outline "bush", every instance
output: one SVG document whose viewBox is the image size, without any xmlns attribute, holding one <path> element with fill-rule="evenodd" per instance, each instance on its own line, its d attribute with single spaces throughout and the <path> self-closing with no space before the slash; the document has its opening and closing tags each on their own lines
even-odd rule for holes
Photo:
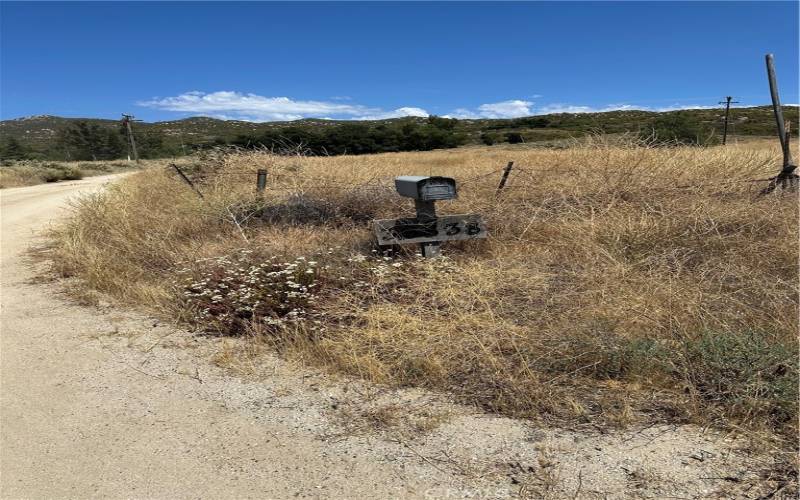
<svg viewBox="0 0 800 500">
<path fill-rule="evenodd" d="M 79 168 L 75 167 L 67 167 L 63 169 L 62 178 L 64 180 L 79 180 L 83 178 L 83 172 Z"/>
<path fill-rule="evenodd" d="M 309 317 L 309 309 L 315 298 L 312 289 L 317 286 L 316 280 L 317 276 L 316 262 L 299 257 L 290 262 L 277 262 L 275 256 L 264 259 L 255 259 L 248 250 L 241 250 L 233 255 L 195 261 L 193 265 L 202 267 L 195 269 L 183 268 L 178 275 L 181 280 L 175 282 L 183 296 L 187 308 L 193 312 L 193 322 L 222 334 L 239 334 L 245 331 L 253 321 L 261 322 L 266 330 L 280 329 L 287 325 L 304 321 Z"/>
<path fill-rule="evenodd" d="M 506 141 L 511 144 L 516 144 L 525 142 L 524 141 L 523 137 L 520 133 L 514 132 L 510 133 L 506 133 Z"/>
<path fill-rule="evenodd" d="M 497 134 L 485 132 L 481 134 L 480 138 L 482 143 L 490 146 L 498 142 L 499 138 Z"/>
<path fill-rule="evenodd" d="M 50 162 L 44 164 L 41 172 L 41 176 L 44 182 L 48 183 L 66 180 L 78 180 L 83 178 L 83 172 L 78 166 L 64 165 Z"/>
<path fill-rule="evenodd" d="M 712 128 L 701 123 L 690 113 L 682 111 L 660 114 L 654 119 L 650 128 L 639 132 L 643 140 L 659 143 L 668 143 L 679 145 L 709 145 L 717 142 Z"/>
<path fill-rule="evenodd" d="M 777 342 L 772 335 L 753 331 L 749 332 L 704 332 L 699 338 L 687 341 L 684 346 L 685 354 L 680 370 L 696 395 L 704 400 L 717 406 L 752 419 L 762 418 L 771 421 L 773 425 L 780 425 L 797 418 L 798 392 L 798 347 L 796 343 L 788 344 Z"/>
</svg>

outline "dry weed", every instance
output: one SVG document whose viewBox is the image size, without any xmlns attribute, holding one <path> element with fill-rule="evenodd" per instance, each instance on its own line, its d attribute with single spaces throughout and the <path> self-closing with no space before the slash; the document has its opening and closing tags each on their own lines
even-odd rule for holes
<svg viewBox="0 0 800 500">
<path fill-rule="evenodd" d="M 139 165 L 123 161 L 99 161 L 65 162 L 29 160 L 23 160 L 0 165 L 0 188 L 20 187 L 66 180 L 78 180 L 84 177 L 107 174 L 146 167 L 163 163 L 158 160 L 145 160 Z"/>
<path fill-rule="evenodd" d="M 745 181 L 775 175 L 780 159 L 775 144 L 754 142 L 726 148 L 655 148 L 597 139 L 567 149 L 475 148 L 431 152 L 311 158 L 235 152 L 199 161 L 189 170 L 205 198 L 201 199 L 168 170 L 150 171 L 78 202 L 73 218 L 57 232 L 56 264 L 61 273 L 80 276 L 88 286 L 109 293 L 126 303 L 145 306 L 187 321 L 194 317 L 181 298 L 186 289 L 170 285 L 181 269 L 208 272 L 205 259 L 233 255 L 243 247 L 253 251 L 249 267 L 272 257 L 286 263 L 302 257 L 320 262 L 313 316 L 321 328 L 303 322 L 283 328 L 265 328 L 256 314 L 226 332 L 258 335 L 288 356 L 383 383 L 444 389 L 490 410 L 510 415 L 619 426 L 641 418 L 749 426 L 795 436 L 797 415 L 798 204 L 796 195 L 785 193 L 756 197 L 760 184 Z M 445 245 L 446 260 L 428 261 L 414 257 L 414 248 L 386 257 L 373 251 L 369 219 L 411 215 L 414 204 L 392 193 L 392 178 L 399 174 L 448 175 L 459 180 L 459 199 L 439 204 L 440 213 L 482 213 L 491 231 L 489 240 Z M 494 197 L 500 169 L 510 160 L 516 161 L 507 187 L 499 198 Z M 255 171 L 261 167 L 270 171 L 265 195 L 255 195 Z"/>
</svg>

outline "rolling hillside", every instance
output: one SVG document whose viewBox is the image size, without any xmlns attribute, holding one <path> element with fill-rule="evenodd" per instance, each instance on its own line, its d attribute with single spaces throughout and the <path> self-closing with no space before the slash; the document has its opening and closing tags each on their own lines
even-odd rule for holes
<svg viewBox="0 0 800 500">
<path fill-rule="evenodd" d="M 612 133 L 634 132 L 651 129 L 661 120 L 679 115 L 697 126 L 707 134 L 721 135 L 723 109 L 696 109 L 670 112 L 628 111 L 615 111 L 599 113 L 556 114 L 510 119 L 481 119 L 443 120 L 449 133 L 458 135 L 459 144 L 514 142 L 534 142 L 560 139 L 592 133 Z M 359 131 L 402 127 L 407 124 L 425 125 L 431 123 L 429 119 L 412 117 L 368 122 L 306 119 L 289 122 L 275 122 L 259 123 L 218 119 L 207 117 L 192 117 L 180 120 L 134 124 L 137 134 L 156 136 L 164 143 L 162 156 L 170 156 L 208 145 L 231 143 L 256 143 L 267 134 L 280 135 L 285 131 L 313 134 L 340 128 Z M 72 118 L 43 115 L 0 121 L 0 136 L 3 140 L 14 139 L 35 156 L 50 159 L 63 159 L 56 144 L 59 131 L 75 123 L 84 122 L 110 130 L 118 130 L 121 124 L 117 119 Z M 774 118 L 770 106 L 731 109 L 730 134 L 740 136 L 770 136 L 775 134 Z M 786 120 L 798 124 L 798 107 L 784 106 Z M 517 133 L 519 138 L 509 138 Z M 799 129 L 795 125 L 793 135 Z"/>
</svg>

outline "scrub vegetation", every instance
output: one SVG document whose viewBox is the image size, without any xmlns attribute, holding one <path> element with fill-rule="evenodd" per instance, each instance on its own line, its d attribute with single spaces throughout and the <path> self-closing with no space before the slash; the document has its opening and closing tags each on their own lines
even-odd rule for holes
<svg viewBox="0 0 800 500">
<path fill-rule="evenodd" d="M 595 134 L 636 134 L 642 137 L 688 144 L 714 145 L 720 142 L 723 128 L 724 109 L 712 108 L 660 112 L 629 110 L 592 113 L 564 113 L 504 119 L 452 119 L 434 116 L 401 118 L 369 121 L 307 119 L 286 122 L 259 123 L 201 117 L 151 123 L 136 122 L 134 126 L 139 154 L 143 158 L 166 158 L 187 155 L 225 145 L 253 148 L 263 147 L 281 149 L 287 144 L 303 144 L 306 153 L 327 156 L 345 154 L 351 155 L 452 148 L 464 145 L 483 145 L 531 143 L 552 143 Z M 33 116 L 0 122 L 0 159 L 105 160 L 123 158 L 127 152 L 125 130 L 117 120 L 66 118 L 51 116 Z M 759 136 L 775 136 L 774 112 L 769 105 L 732 109 L 729 131 L 731 142 Z M 786 120 L 797 124 L 798 106 L 783 106 Z M 796 126 L 791 133 L 797 135 Z"/>
<path fill-rule="evenodd" d="M 0 188 L 18 187 L 69 180 L 78 180 L 84 177 L 109 174 L 139 168 L 135 164 L 122 161 L 70 162 L 58 162 L 24 160 L 20 161 L 7 161 L 0 165 Z"/>
<path fill-rule="evenodd" d="M 781 160 L 775 140 L 725 147 L 653 147 L 638 141 L 591 137 L 566 148 L 480 147 L 442 151 L 330 157 L 282 156 L 263 151 L 222 150 L 182 162 L 204 197 L 200 197 L 167 168 L 153 168 L 76 202 L 73 216 L 54 233 L 55 267 L 62 275 L 77 277 L 84 287 L 222 336 L 245 336 L 248 341 L 310 364 L 383 384 L 423 387 L 446 392 L 492 412 L 571 425 L 621 426 L 634 422 L 691 422 L 764 433 L 791 447 L 797 433 L 798 323 L 798 198 L 787 191 L 758 197 L 764 182 L 748 182 L 776 174 Z M 412 215 L 413 203 L 393 192 L 394 175 L 450 175 L 459 182 L 459 199 L 439 203 L 440 214 L 481 213 L 487 222 L 490 239 L 444 244 L 442 259 L 421 259 L 413 246 L 385 253 L 374 246 L 369 220 Z M 506 189 L 496 198 L 499 170 L 510 160 L 516 161 Z M 256 169 L 269 170 L 267 191 L 255 193 Z"/>
</svg>

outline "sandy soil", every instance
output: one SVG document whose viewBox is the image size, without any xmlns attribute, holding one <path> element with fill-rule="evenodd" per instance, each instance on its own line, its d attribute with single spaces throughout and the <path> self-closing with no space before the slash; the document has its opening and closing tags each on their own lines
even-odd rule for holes
<svg viewBox="0 0 800 500">
<path fill-rule="evenodd" d="M 236 375 L 212 362 L 224 358 L 237 341 L 206 338 L 109 305 L 82 307 L 62 296 L 63 284 L 33 280 L 42 270 L 24 256 L 27 249 L 38 244 L 37 233 L 54 218 L 65 214 L 65 202 L 74 195 L 102 188 L 114 175 L 71 182 L 0 191 L 2 230 L 2 318 L 0 336 L 0 496 L 4 498 L 129 497 L 170 498 L 505 498 L 509 497 L 592 498 L 754 498 L 768 490 L 755 473 L 769 465 L 770 456 L 749 456 L 738 450 L 743 443 L 692 427 L 656 426 L 613 433 L 546 428 L 484 414 L 448 401 L 443 395 L 383 389 L 310 371 L 269 355 L 260 356 L 247 375 Z"/>
</svg>

